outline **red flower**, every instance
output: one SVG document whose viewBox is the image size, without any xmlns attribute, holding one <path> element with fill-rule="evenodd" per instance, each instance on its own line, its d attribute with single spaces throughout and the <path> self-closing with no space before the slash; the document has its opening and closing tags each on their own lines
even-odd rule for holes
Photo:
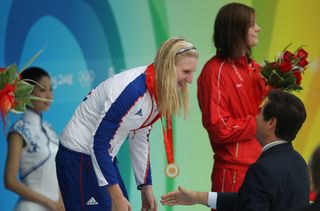
<svg viewBox="0 0 320 211">
<path fill-rule="evenodd" d="M 305 66 L 309 64 L 307 60 L 305 59 L 307 58 L 302 58 L 304 59 L 301 59 L 298 63 L 299 66 L 304 68 Z"/>
<path fill-rule="evenodd" d="M 307 57 L 308 56 L 308 52 L 307 52 L 302 48 L 300 48 L 296 54 L 297 57 L 303 59 Z"/>
<path fill-rule="evenodd" d="M 14 95 L 15 87 L 16 89 L 15 85 L 12 85 L 7 83 L 4 87 L 0 92 L 0 113 L 1 111 L 2 115 L 7 114 L 9 110 L 13 108 L 15 104 Z"/>
<path fill-rule="evenodd" d="M 6 68 L 0 68 L 0 72 L 5 72 Z"/>
<path fill-rule="evenodd" d="M 291 60 L 294 55 L 294 54 L 289 51 L 285 51 L 284 55 L 283 56 L 284 61 L 291 61 Z"/>
<path fill-rule="evenodd" d="M 6 124 L 4 116 L 15 106 L 14 92 L 16 88 L 15 84 L 10 84 L 6 83 L 2 90 L 0 90 L 0 109 L 1 119 L 4 125 L 4 130 L 5 132 Z"/>
<path fill-rule="evenodd" d="M 300 85 L 302 79 L 301 72 L 299 71 L 294 71 L 293 74 L 295 75 L 296 79 L 296 84 Z"/>
<path fill-rule="evenodd" d="M 280 65 L 280 70 L 283 72 L 287 72 L 291 70 L 292 69 L 292 65 L 290 61 L 284 61 L 286 62 L 282 62 Z"/>
<path fill-rule="evenodd" d="M 9 112 L 8 111 L 12 108 L 13 108 L 14 102 L 14 97 L 10 94 L 6 94 L 8 95 L 4 95 L 0 97 L 0 112 L 5 114 Z"/>
</svg>

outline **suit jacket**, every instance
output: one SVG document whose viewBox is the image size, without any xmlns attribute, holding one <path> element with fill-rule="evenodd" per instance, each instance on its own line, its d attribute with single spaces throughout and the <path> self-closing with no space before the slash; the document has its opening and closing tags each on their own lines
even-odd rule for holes
<svg viewBox="0 0 320 211">
<path fill-rule="evenodd" d="M 308 204 L 309 200 L 309 190 L 310 184 L 307 164 L 306 163 L 299 153 L 294 150 L 291 143 L 287 143 L 274 146 L 263 152 L 255 163 L 250 166 L 248 170 L 244 181 L 238 193 L 218 193 L 217 206 L 217 211 L 229 211 L 233 210 L 240 211 L 288 211 L 299 210 Z"/>
</svg>

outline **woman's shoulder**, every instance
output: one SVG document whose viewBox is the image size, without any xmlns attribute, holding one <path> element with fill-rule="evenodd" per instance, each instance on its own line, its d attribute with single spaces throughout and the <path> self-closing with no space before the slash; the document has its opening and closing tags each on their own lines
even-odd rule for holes
<svg viewBox="0 0 320 211">
<path fill-rule="evenodd" d="M 29 122 L 22 118 L 20 118 L 20 119 L 13 123 L 10 128 L 9 131 L 10 132 L 19 132 L 25 130 L 32 125 Z"/>
<path fill-rule="evenodd" d="M 147 66 L 139 66 L 134 68 L 128 69 L 118 73 L 109 79 L 111 80 L 115 80 L 116 82 L 127 81 L 127 80 L 129 81 L 135 78 L 140 75 L 146 71 Z"/>
<path fill-rule="evenodd" d="M 140 66 L 142 67 L 138 67 L 123 71 L 109 78 L 100 84 L 96 89 L 102 93 L 105 93 L 107 90 L 107 94 L 113 95 L 117 95 L 121 93 L 127 86 L 138 79 L 143 78 L 143 75 L 146 69 L 146 66 Z M 142 81 L 146 81 L 144 80 L 142 79 Z"/>
<path fill-rule="evenodd" d="M 221 77 L 229 77 L 230 73 L 231 74 L 229 70 L 232 69 L 232 65 L 228 60 L 222 59 L 216 56 L 214 56 L 209 60 L 207 61 L 203 68 L 201 73 L 202 77 L 212 77 L 212 75 L 218 76 L 219 74 L 220 76 Z"/>
<path fill-rule="evenodd" d="M 33 126 L 30 122 L 26 121 L 22 118 L 16 121 L 16 122 L 12 124 L 7 134 L 9 135 L 12 134 L 17 134 L 24 138 L 23 139 L 27 140 L 31 138 Z"/>
<path fill-rule="evenodd" d="M 208 60 L 206 62 L 204 66 L 204 67 L 209 66 L 214 66 L 218 64 L 220 64 L 225 60 L 223 60 L 216 55 L 213 56 Z"/>
</svg>

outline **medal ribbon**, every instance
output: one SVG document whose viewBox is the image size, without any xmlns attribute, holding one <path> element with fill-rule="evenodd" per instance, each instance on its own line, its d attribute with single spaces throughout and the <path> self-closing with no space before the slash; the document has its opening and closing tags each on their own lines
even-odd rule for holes
<svg viewBox="0 0 320 211">
<path fill-rule="evenodd" d="M 174 163 L 174 156 L 173 145 L 172 126 L 172 119 L 170 115 L 166 114 L 166 131 L 164 125 L 164 121 L 162 115 L 160 114 L 161 119 L 164 142 L 167 159 L 169 164 Z M 147 68 L 146 73 L 146 82 L 147 88 L 152 98 L 153 94 L 154 95 L 157 106 L 158 106 L 158 101 L 157 94 L 155 90 L 155 81 L 154 64 L 150 64 Z"/>
</svg>

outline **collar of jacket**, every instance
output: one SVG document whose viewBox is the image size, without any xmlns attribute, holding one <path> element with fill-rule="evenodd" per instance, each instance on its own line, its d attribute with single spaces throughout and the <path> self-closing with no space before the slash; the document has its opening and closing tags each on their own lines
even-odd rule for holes
<svg viewBox="0 0 320 211">
<path fill-rule="evenodd" d="M 267 150 L 261 153 L 260 158 L 262 158 L 270 154 L 271 153 L 285 151 L 293 151 L 294 149 L 291 142 L 287 142 L 289 143 L 279 144 L 277 145 L 272 147 Z"/>
</svg>

